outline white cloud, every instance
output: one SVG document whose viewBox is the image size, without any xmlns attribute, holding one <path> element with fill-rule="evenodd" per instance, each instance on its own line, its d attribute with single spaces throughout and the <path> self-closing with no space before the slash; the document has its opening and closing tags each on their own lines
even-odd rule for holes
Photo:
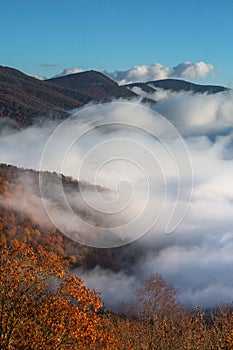
<svg viewBox="0 0 233 350">
<path fill-rule="evenodd" d="M 209 74 L 214 68 L 215 67 L 211 64 L 200 61 L 195 63 L 189 62 L 185 62 L 180 64 L 173 68 L 174 75 L 178 77 L 190 79 L 203 78 Z"/>
<path fill-rule="evenodd" d="M 213 94 L 195 94 L 184 92 L 172 94 L 168 94 L 156 104 L 155 104 L 153 108 L 160 113 L 168 118 L 179 130 L 183 135 L 194 134 L 199 135 L 213 133 L 221 133 L 233 127 L 232 117 L 233 113 L 233 93 L 229 91 L 229 92 Z"/>
<path fill-rule="evenodd" d="M 103 71 L 103 73 L 107 75 L 111 78 L 116 81 L 121 85 L 126 84 L 137 82 L 144 82 L 163 79 L 170 78 L 177 78 L 192 79 L 203 78 L 209 74 L 215 67 L 211 64 L 200 61 L 201 62 L 194 62 L 196 63 L 188 62 L 181 63 L 174 67 L 165 66 L 160 63 L 156 63 L 149 65 L 134 66 L 133 68 L 123 71 L 117 71 L 111 72 Z"/>
<path fill-rule="evenodd" d="M 167 90 L 160 88 L 152 86 L 152 84 L 148 84 L 147 86 L 151 88 L 153 92 L 147 92 L 141 88 L 137 86 L 134 86 L 130 88 L 132 91 L 143 98 L 148 98 L 148 99 L 153 101 L 156 102 L 163 100 L 168 100 L 169 97 L 173 97 L 179 94 L 180 93 L 171 90 Z"/>
<path fill-rule="evenodd" d="M 55 75 L 54 78 L 60 77 L 73 74 L 78 73 L 80 73 L 86 71 L 82 68 L 67 68 L 65 69 L 61 72 Z"/>
<path fill-rule="evenodd" d="M 45 80 L 46 78 L 46 77 L 39 75 L 34 75 L 33 77 L 39 80 Z"/>
</svg>

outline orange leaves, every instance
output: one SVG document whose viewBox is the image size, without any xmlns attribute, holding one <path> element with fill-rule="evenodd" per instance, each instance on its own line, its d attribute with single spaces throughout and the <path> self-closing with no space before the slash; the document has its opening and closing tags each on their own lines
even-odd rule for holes
<svg viewBox="0 0 233 350">
<path fill-rule="evenodd" d="M 55 254 L 46 252 L 43 248 L 39 247 L 37 253 L 24 244 L 15 240 L 7 247 L 1 249 L 0 280 L 0 329 L 1 349 L 65 349 L 92 349 L 99 348 L 99 344 L 110 343 L 109 334 L 105 329 L 105 324 L 103 318 L 97 314 L 102 305 L 98 294 L 87 289 L 82 281 L 76 276 L 71 275 L 61 260 Z"/>
<path fill-rule="evenodd" d="M 204 311 L 199 308 L 195 311 L 189 310 L 178 304 L 175 295 L 175 289 L 164 281 L 161 276 L 156 275 L 143 282 L 140 288 L 137 292 L 138 299 L 138 303 L 131 306 L 127 306 L 126 312 L 123 317 L 109 313 L 107 319 L 117 341 L 116 349 L 127 350 L 131 349 L 142 350 L 164 350 L 168 349 L 177 350 L 193 350 L 198 349 L 215 350 L 225 349 L 233 350 L 233 312 L 231 307 L 222 307 L 213 311 L 209 310 Z"/>
<path fill-rule="evenodd" d="M 233 317 L 231 309 L 223 307 L 211 313 L 204 312 L 200 309 L 191 312 L 179 305 L 176 299 L 175 289 L 164 281 L 161 276 L 156 275 L 144 281 L 137 292 L 138 304 L 130 307 L 124 316 L 120 316 L 110 310 L 103 312 L 101 299 L 96 291 L 89 291 L 81 279 L 71 274 L 62 260 L 53 253 L 49 253 L 39 245 L 36 251 L 14 239 L 10 244 L 4 243 L 1 250 L 0 261 L 0 332 L 1 350 L 16 350 L 20 349 L 47 350 L 53 349 L 62 350 L 85 350 L 89 349 L 124 350 L 159 350 L 164 349 L 181 350 L 206 349 L 210 350 L 223 349 L 233 350 Z"/>
<path fill-rule="evenodd" d="M 0 194 L 4 193 L 7 189 L 9 185 L 9 182 L 3 178 L 1 176 L 0 178 Z"/>
</svg>

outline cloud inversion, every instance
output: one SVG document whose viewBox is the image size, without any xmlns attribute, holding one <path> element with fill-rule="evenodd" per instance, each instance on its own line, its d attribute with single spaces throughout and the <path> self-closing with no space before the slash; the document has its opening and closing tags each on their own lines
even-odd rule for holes
<svg viewBox="0 0 233 350">
<path fill-rule="evenodd" d="M 118 274 L 98 268 L 88 273 L 78 271 L 91 287 L 97 287 L 102 293 L 107 306 L 114 300 L 119 301 L 114 295 L 121 295 L 122 300 L 131 298 L 133 290 L 139 281 L 153 273 L 161 273 L 168 282 L 174 284 L 178 289 L 178 294 L 182 302 L 212 306 L 219 303 L 232 301 L 233 278 L 231 278 L 233 266 L 233 188 L 232 184 L 233 170 L 233 97 L 231 92 L 212 95 L 193 95 L 189 93 L 167 94 L 153 107 L 171 122 L 181 134 L 190 154 L 193 172 L 193 193 L 189 209 L 182 222 L 172 234 L 165 234 L 164 229 L 168 215 L 176 200 L 179 180 L 177 176 L 177 163 L 182 170 L 181 175 L 183 190 L 179 197 L 178 207 L 186 200 L 189 187 L 189 173 L 176 139 L 172 134 L 167 133 L 162 124 L 157 123 L 157 134 L 166 136 L 166 143 L 162 144 L 152 134 L 144 132 L 143 128 L 153 129 L 154 125 L 153 114 L 146 108 L 142 108 L 138 100 L 133 103 L 113 103 L 100 105 L 91 109 L 85 108 L 75 115 L 60 137 L 60 141 L 52 153 L 48 155 L 46 166 L 48 170 L 61 172 L 56 159 L 62 153 L 62 140 L 70 146 L 63 163 L 62 172 L 89 181 L 111 188 L 119 194 L 132 194 L 132 203 L 128 212 L 123 210 L 118 217 L 123 224 L 140 214 L 143 209 L 147 195 L 147 184 L 150 183 L 149 192 L 150 199 L 154 204 L 153 209 L 145 213 L 144 220 L 137 222 L 137 229 L 143 229 L 145 221 L 158 212 L 166 191 L 165 211 L 157 225 L 153 226 L 146 235 L 135 243 L 140 250 L 140 256 L 135 255 L 135 264 L 130 267 L 130 278 L 125 268 Z M 38 169 L 43 148 L 57 125 L 52 124 L 42 127 L 36 127 L 9 134 L 3 134 L 0 138 L 0 147 L 1 161 L 21 166 Z M 122 117 L 126 123 L 132 120 L 141 122 L 143 129 L 136 129 L 112 123 Z M 76 126 L 79 133 L 84 124 L 90 127 L 77 142 L 69 143 L 71 139 L 75 142 Z M 137 254 L 134 244 L 126 247 L 124 261 L 127 265 L 127 255 Z M 93 128 L 95 121 L 107 117 L 109 126 Z M 118 224 L 107 213 L 104 225 Z M 101 204 L 101 200 L 95 202 L 91 196 L 83 198 L 91 205 Z M 168 155 L 166 147 L 176 153 L 175 162 Z M 148 151 L 156 155 L 157 165 L 147 155 Z M 124 234 L 133 236 L 135 232 L 126 230 Z M 34 196 L 29 207 L 33 211 Z M 108 203 L 107 207 L 115 205 L 113 201 Z M 132 147 L 136 143 L 142 147 Z M 66 216 L 60 215 L 60 220 Z"/>
</svg>

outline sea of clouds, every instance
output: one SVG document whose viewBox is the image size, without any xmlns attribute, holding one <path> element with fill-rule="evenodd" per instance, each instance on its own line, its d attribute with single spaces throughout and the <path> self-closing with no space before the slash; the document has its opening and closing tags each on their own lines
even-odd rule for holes
<svg viewBox="0 0 233 350">
<path fill-rule="evenodd" d="M 3 132 L 0 137 L 0 161 L 22 167 L 54 171 L 106 187 L 111 190 L 107 195 L 92 194 L 81 191 L 83 202 L 80 206 L 80 196 L 67 198 L 76 209 L 91 208 L 91 215 L 97 219 L 86 224 L 81 228 L 91 227 L 91 235 L 96 230 L 98 239 L 102 229 L 105 233 L 99 240 L 87 240 L 86 244 L 102 247 L 107 234 L 114 235 L 114 240 L 108 240 L 107 247 L 128 244 L 123 248 L 131 254 L 139 248 L 142 252 L 129 271 L 124 268 L 117 273 L 97 267 L 91 271 L 77 271 L 87 282 L 88 286 L 99 290 L 105 303 L 110 306 L 117 306 L 121 301 L 133 298 L 133 291 L 142 279 L 154 273 L 161 273 L 166 280 L 178 289 L 178 295 L 182 302 L 207 306 L 233 301 L 233 280 L 232 276 L 233 264 L 233 151 L 233 92 L 218 93 L 214 95 L 164 92 L 158 102 L 149 108 L 142 104 L 140 100 L 115 102 L 99 105 L 91 105 L 71 113 L 71 118 L 61 125 L 52 122 L 18 131 Z M 35 197 L 28 196 L 29 214 L 39 218 Z M 59 226 L 66 217 L 65 213 L 59 213 Z M 65 224 L 61 227 L 68 236 L 70 227 Z M 17 208 L 17 199 L 8 204 Z M 71 223 L 74 216 L 67 216 Z M 56 225 L 56 217 L 52 220 Z"/>
</svg>

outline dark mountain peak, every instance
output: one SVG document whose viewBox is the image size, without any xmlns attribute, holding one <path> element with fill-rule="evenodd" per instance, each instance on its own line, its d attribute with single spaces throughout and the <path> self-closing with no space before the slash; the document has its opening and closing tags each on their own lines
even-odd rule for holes
<svg viewBox="0 0 233 350">
<path fill-rule="evenodd" d="M 112 86 L 116 86 L 119 87 L 117 83 L 100 72 L 98 72 L 94 70 L 91 70 L 87 71 L 71 74 L 64 76 L 49 79 L 46 81 L 61 85 L 62 84 L 63 86 L 67 85 L 72 86 L 77 88 L 78 86 L 76 85 L 83 85 L 88 86 L 92 85 L 94 86 L 99 83 L 100 84 L 104 84 Z"/>
<path fill-rule="evenodd" d="M 112 80 L 100 72 L 92 71 L 83 72 L 41 81 L 35 78 L 29 76 L 14 68 L 0 66 L 0 117 L 8 120 L 10 124 L 21 126 L 26 126 L 31 125 L 39 121 L 42 115 L 51 118 L 65 118 L 69 115 L 66 111 L 83 106 L 91 101 L 95 101 L 104 102 L 119 98 L 128 99 L 138 96 L 125 87 L 120 86 Z"/>
<path fill-rule="evenodd" d="M 0 82 L 10 82 L 21 81 L 33 82 L 38 81 L 36 78 L 29 76 L 22 72 L 14 68 L 9 67 L 5 66 L 0 66 Z"/>
<path fill-rule="evenodd" d="M 133 92 L 129 91 L 125 86 L 120 86 L 115 82 L 100 72 L 92 70 L 89 71 L 81 72 L 68 75 L 47 80 L 48 83 L 54 86 L 59 86 L 69 90 L 67 90 L 70 94 L 74 94 L 78 93 L 86 95 L 90 100 L 86 102 L 93 100 L 102 101 L 107 101 L 114 98 L 132 98 L 136 96 Z"/>
<path fill-rule="evenodd" d="M 51 117 L 66 116 L 68 115 L 63 110 L 74 108 L 82 105 L 79 101 L 73 100 L 63 95 L 60 91 L 53 89 L 45 82 L 29 76 L 13 68 L 7 67 L 0 67 L 0 117 L 16 122 L 16 125 L 21 126 L 26 126 L 37 122 L 38 118 L 49 114 Z"/>
</svg>

